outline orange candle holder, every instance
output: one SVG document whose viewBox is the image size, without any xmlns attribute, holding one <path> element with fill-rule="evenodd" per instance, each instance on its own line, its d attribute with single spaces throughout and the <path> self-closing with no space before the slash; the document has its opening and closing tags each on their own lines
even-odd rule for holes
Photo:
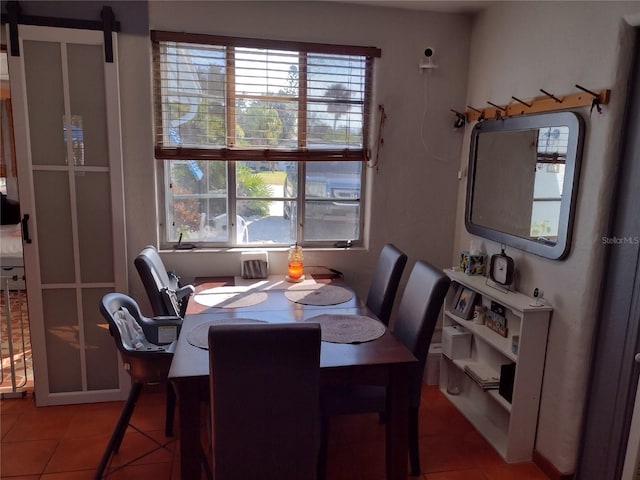
<svg viewBox="0 0 640 480">
<path fill-rule="evenodd" d="M 298 280 L 301 276 L 302 278 L 303 270 L 303 263 L 298 261 L 290 261 L 288 264 L 288 274 L 289 278 L 293 280 Z"/>
<path fill-rule="evenodd" d="M 286 280 L 293 282 L 298 282 L 304 280 L 303 269 L 303 254 L 302 249 L 297 243 L 290 248 L 288 259 L 288 263 Z"/>
</svg>

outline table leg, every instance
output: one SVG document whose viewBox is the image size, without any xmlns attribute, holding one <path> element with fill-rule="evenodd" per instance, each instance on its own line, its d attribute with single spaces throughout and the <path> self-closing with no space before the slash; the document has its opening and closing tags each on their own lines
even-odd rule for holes
<svg viewBox="0 0 640 480">
<path fill-rule="evenodd" d="M 201 478 L 201 464 L 202 460 L 201 456 L 200 433 L 200 399 L 198 383 L 187 379 L 174 381 L 177 396 L 179 412 L 180 467 L 181 477 L 182 480 L 191 480 Z"/>
<path fill-rule="evenodd" d="M 386 480 L 406 480 L 408 475 L 408 407 L 409 403 L 408 394 L 408 366 L 404 364 L 390 366 L 390 380 L 387 398 L 387 409 L 388 415 L 386 429 Z"/>
</svg>

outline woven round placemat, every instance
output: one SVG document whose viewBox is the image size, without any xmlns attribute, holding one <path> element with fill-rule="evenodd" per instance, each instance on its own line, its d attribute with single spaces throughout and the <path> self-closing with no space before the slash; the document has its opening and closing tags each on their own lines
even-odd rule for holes
<svg viewBox="0 0 640 480">
<path fill-rule="evenodd" d="M 352 292 L 345 288 L 333 285 L 317 284 L 304 284 L 300 285 L 295 285 L 289 288 L 285 292 L 285 296 L 291 301 L 302 304 L 309 305 L 323 306 L 340 304 L 349 301 L 353 296 Z"/>
<path fill-rule="evenodd" d="M 210 289 L 204 290 L 195 295 L 194 299 L 197 303 L 208 307 L 225 308 L 238 308 L 252 306 L 264 302 L 268 296 L 267 292 L 262 291 L 246 290 L 236 287 L 216 287 Z"/>
<path fill-rule="evenodd" d="M 319 323 L 321 327 L 321 335 L 322 341 L 334 343 L 361 343 L 371 341 L 377 339 L 385 333 L 386 327 L 378 320 L 370 317 L 358 315 L 332 314 L 323 314 L 305 320 L 304 322 Z"/>
<path fill-rule="evenodd" d="M 195 327 L 188 333 L 187 340 L 191 345 L 199 348 L 208 350 L 208 333 L 210 325 L 231 324 L 244 324 L 265 323 L 264 321 L 255 319 L 245 318 L 226 318 L 224 319 L 219 319 L 206 322 Z"/>
</svg>

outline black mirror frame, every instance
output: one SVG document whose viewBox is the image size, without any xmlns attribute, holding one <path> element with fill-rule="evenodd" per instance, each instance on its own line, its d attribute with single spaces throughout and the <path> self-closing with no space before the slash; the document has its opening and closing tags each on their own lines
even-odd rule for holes
<svg viewBox="0 0 640 480">
<path fill-rule="evenodd" d="M 503 118 L 498 120 L 487 120 L 476 124 L 472 132 L 469 158 L 465 216 L 465 225 L 468 232 L 512 247 L 550 259 L 560 260 L 566 257 L 570 250 L 576 199 L 578 190 L 579 178 L 585 128 L 584 120 L 578 113 L 566 111 L 552 113 Z M 476 224 L 471 221 L 473 210 L 473 191 L 474 193 L 478 138 L 482 133 L 502 131 L 514 131 L 541 128 L 551 126 L 569 126 L 569 136 L 565 169 L 564 187 L 571 186 L 570 194 L 563 194 L 561 202 L 557 240 L 554 244 L 543 239 L 533 239 L 521 237 Z"/>
</svg>

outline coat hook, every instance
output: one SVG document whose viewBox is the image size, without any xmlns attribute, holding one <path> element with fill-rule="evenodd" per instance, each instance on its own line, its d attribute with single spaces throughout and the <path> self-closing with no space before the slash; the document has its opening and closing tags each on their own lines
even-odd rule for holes
<svg viewBox="0 0 640 480">
<path fill-rule="evenodd" d="M 500 106 L 493 103 L 489 101 L 487 101 L 487 103 L 500 110 L 505 112 L 507 111 L 506 108 Z"/>
<path fill-rule="evenodd" d="M 560 99 L 548 92 L 543 89 L 540 89 L 540 92 L 553 99 L 558 103 L 562 103 L 564 99 Z"/>
<path fill-rule="evenodd" d="M 532 107 L 532 104 L 527 103 L 522 100 L 521 100 L 514 96 L 511 97 L 511 98 L 516 101 L 530 108 Z"/>
<path fill-rule="evenodd" d="M 454 128 L 461 128 L 465 126 L 466 120 L 466 115 L 453 109 L 450 109 L 451 112 L 455 113 L 456 117 L 456 119 L 454 123 Z"/>
<path fill-rule="evenodd" d="M 486 111 L 477 109 L 469 105 L 467 105 L 467 108 L 479 114 L 478 118 L 477 119 L 478 122 L 481 122 L 485 120 L 485 112 Z"/>
<path fill-rule="evenodd" d="M 599 94 L 585 88 L 577 84 L 576 83 L 575 87 L 585 92 L 590 94 L 595 97 L 599 97 Z"/>
</svg>

